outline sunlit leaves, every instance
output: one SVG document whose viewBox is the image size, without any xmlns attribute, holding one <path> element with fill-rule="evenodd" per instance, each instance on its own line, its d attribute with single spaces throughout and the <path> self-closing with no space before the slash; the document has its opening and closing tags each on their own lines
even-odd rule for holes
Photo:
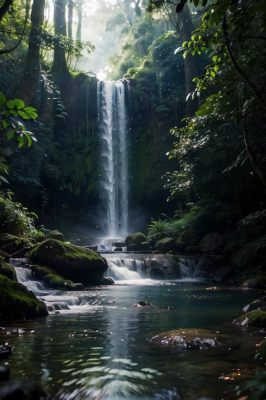
<svg viewBox="0 0 266 400">
<path fill-rule="evenodd" d="M 21 120 L 30 121 L 36 120 L 38 116 L 37 111 L 34 107 L 26 106 L 23 100 L 18 98 L 12 99 L 7 99 L 4 93 L 0 92 L 0 130 L 4 132 L 8 140 L 16 140 L 18 144 L 18 147 L 31 146 L 33 141 L 36 141 L 36 139 L 31 131 L 28 130 Z"/>
</svg>

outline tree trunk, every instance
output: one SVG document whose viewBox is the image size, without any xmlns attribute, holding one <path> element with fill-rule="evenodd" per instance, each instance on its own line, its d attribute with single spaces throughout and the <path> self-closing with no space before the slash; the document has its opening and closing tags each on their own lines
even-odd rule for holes
<svg viewBox="0 0 266 400">
<path fill-rule="evenodd" d="M 79 0 L 77 4 L 78 20 L 77 30 L 76 35 L 76 40 L 82 41 L 82 5 L 83 1 L 81 0 Z"/>
<path fill-rule="evenodd" d="M 19 93 L 26 103 L 31 103 L 37 87 L 39 79 L 40 73 L 40 37 L 41 29 L 44 19 L 45 0 L 34 0 L 33 3 L 31 13 L 31 27 L 29 35 L 29 42 L 27 55 L 26 57 L 23 78 L 20 85 Z"/>
<path fill-rule="evenodd" d="M 68 70 L 66 62 L 65 54 L 65 50 L 60 42 L 59 37 L 62 36 L 66 36 L 66 20 L 65 16 L 66 6 L 66 0 L 55 0 L 54 9 L 54 27 L 55 33 L 58 37 L 55 44 L 54 49 L 54 56 L 52 68 L 52 74 L 58 76 L 68 73 Z"/>
<path fill-rule="evenodd" d="M 73 34 L 72 30 L 73 24 L 73 7 L 74 5 L 73 0 L 69 0 L 68 3 L 68 38 L 71 39 L 73 38 Z"/>
<path fill-rule="evenodd" d="M 198 72 L 196 57 L 192 56 L 193 55 L 188 55 L 184 60 L 185 78 L 186 96 L 195 90 L 195 84 L 192 79 L 197 76 Z M 190 11 L 187 5 L 185 5 L 183 11 L 179 14 L 180 22 L 180 30 L 182 38 L 182 41 L 187 41 L 191 39 L 191 35 L 194 29 L 194 26 L 191 17 Z M 196 95 L 193 100 L 191 96 L 187 100 L 186 104 L 187 116 L 193 116 L 197 108 L 198 100 Z"/>
</svg>

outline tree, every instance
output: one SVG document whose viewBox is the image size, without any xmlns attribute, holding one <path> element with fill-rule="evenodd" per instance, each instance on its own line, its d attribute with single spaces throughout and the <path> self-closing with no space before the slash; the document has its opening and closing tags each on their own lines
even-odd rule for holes
<svg viewBox="0 0 266 400">
<path fill-rule="evenodd" d="M 28 50 L 25 62 L 24 72 L 19 91 L 21 96 L 25 102 L 30 103 L 32 100 L 36 90 L 38 84 L 40 73 L 40 58 L 41 30 L 44 19 L 45 0 L 34 0 L 33 2 L 31 14 L 31 27 L 29 35 L 29 41 Z"/>
<path fill-rule="evenodd" d="M 66 60 L 64 47 L 62 43 L 62 39 L 66 37 L 66 20 L 65 16 L 66 8 L 66 0 L 55 0 L 54 11 L 54 28 L 56 36 L 54 46 L 54 56 L 52 68 L 52 74 L 58 76 L 56 77 L 64 76 L 68 71 Z"/>
<path fill-rule="evenodd" d="M 73 38 L 73 34 L 72 30 L 73 26 L 73 12 L 74 4 L 73 0 L 68 0 L 68 38 L 71 39 Z"/>
<path fill-rule="evenodd" d="M 78 21 L 76 36 L 76 40 L 77 40 L 81 41 L 82 37 L 82 25 L 83 7 L 83 0 L 77 0 L 76 5 L 77 5 Z"/>
</svg>

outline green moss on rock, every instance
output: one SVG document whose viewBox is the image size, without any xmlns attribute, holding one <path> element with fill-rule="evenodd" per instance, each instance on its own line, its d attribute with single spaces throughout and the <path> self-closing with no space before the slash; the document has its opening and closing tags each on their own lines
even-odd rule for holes
<svg viewBox="0 0 266 400">
<path fill-rule="evenodd" d="M 54 270 L 57 274 L 61 275 L 65 278 L 76 282 L 80 282 L 86 285 L 100 284 L 104 273 L 107 269 L 107 262 L 101 255 L 91 250 L 52 239 L 47 239 L 36 246 L 30 251 L 29 256 L 33 264 L 37 264 L 48 267 Z"/>
<path fill-rule="evenodd" d="M 5 277 L 0 275 L 0 319 L 5 320 L 20 319 L 25 318 L 29 318 L 29 319 L 48 315 L 45 304 L 41 301 L 37 299 L 33 293 L 27 290 L 24 286 Z"/>
<path fill-rule="evenodd" d="M 137 232 L 130 235 L 128 235 L 125 241 L 129 250 L 142 250 L 142 243 L 147 242 L 147 237 L 141 232 Z"/>
<path fill-rule="evenodd" d="M 234 324 L 243 326 L 252 327 L 266 328 L 266 311 L 260 310 L 254 310 L 241 315 L 240 317 L 233 321 Z"/>
<path fill-rule="evenodd" d="M 172 238 L 166 237 L 168 238 L 164 238 L 156 242 L 155 247 L 156 250 L 163 251 L 163 252 L 170 251 L 175 251 L 177 246 L 176 245 L 176 241 Z"/>
<path fill-rule="evenodd" d="M 19 256 L 24 256 L 26 252 L 32 248 L 34 244 L 32 240 L 28 238 L 16 236 L 7 233 L 0 236 L 0 245 L 3 252 L 10 254 L 8 255 L 12 255 L 20 253 Z"/>
<path fill-rule="evenodd" d="M 61 241 L 65 241 L 64 235 L 60 232 L 56 230 L 54 230 L 50 231 L 46 236 L 45 239 L 53 239 Z"/>
<path fill-rule="evenodd" d="M 42 280 L 49 288 L 56 289 L 64 289 L 66 290 L 81 289 L 82 285 L 80 284 L 75 284 L 73 281 L 65 279 L 60 275 L 55 273 L 54 271 L 47 267 L 40 266 L 36 265 L 32 265 L 31 268 L 33 274 L 38 280 Z"/>
<path fill-rule="evenodd" d="M 13 266 L 5 262 L 5 261 L 1 256 L 0 259 L 0 275 L 2 275 L 14 281 L 16 281 L 16 275 L 15 270 Z"/>
</svg>

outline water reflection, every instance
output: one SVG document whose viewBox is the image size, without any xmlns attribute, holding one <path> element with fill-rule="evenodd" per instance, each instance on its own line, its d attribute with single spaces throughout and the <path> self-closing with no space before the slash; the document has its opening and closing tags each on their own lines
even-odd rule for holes
<svg viewBox="0 0 266 400">
<path fill-rule="evenodd" d="M 9 337 L 9 343 L 15 345 L 15 351 L 10 360 L 13 377 L 28 377 L 42 383 L 46 391 L 51 395 L 51 399 L 90 399 L 94 400 L 151 399 L 195 399 L 203 395 L 220 400 L 222 392 L 229 390 L 226 399 L 235 398 L 233 389 L 237 382 L 218 378 L 225 374 L 229 374 L 235 368 L 252 368 L 253 348 L 256 339 L 249 338 L 245 333 L 231 328 L 230 321 L 241 311 L 241 307 L 256 297 L 256 293 L 250 292 L 222 291 L 210 292 L 203 286 L 177 285 L 168 287 L 115 286 L 106 290 L 97 290 L 82 294 L 83 303 L 88 305 L 85 312 L 77 314 L 68 313 L 51 315 L 45 319 L 32 322 L 25 322 L 25 326 L 35 329 L 36 333 Z M 237 335 L 237 340 L 242 342 L 242 350 L 226 355 L 221 359 L 196 352 L 178 353 L 172 349 L 158 348 L 147 340 L 157 333 L 180 327 L 192 327 L 218 329 L 230 335 Z M 141 300 L 145 300 L 155 306 L 139 308 L 131 306 Z"/>
</svg>

